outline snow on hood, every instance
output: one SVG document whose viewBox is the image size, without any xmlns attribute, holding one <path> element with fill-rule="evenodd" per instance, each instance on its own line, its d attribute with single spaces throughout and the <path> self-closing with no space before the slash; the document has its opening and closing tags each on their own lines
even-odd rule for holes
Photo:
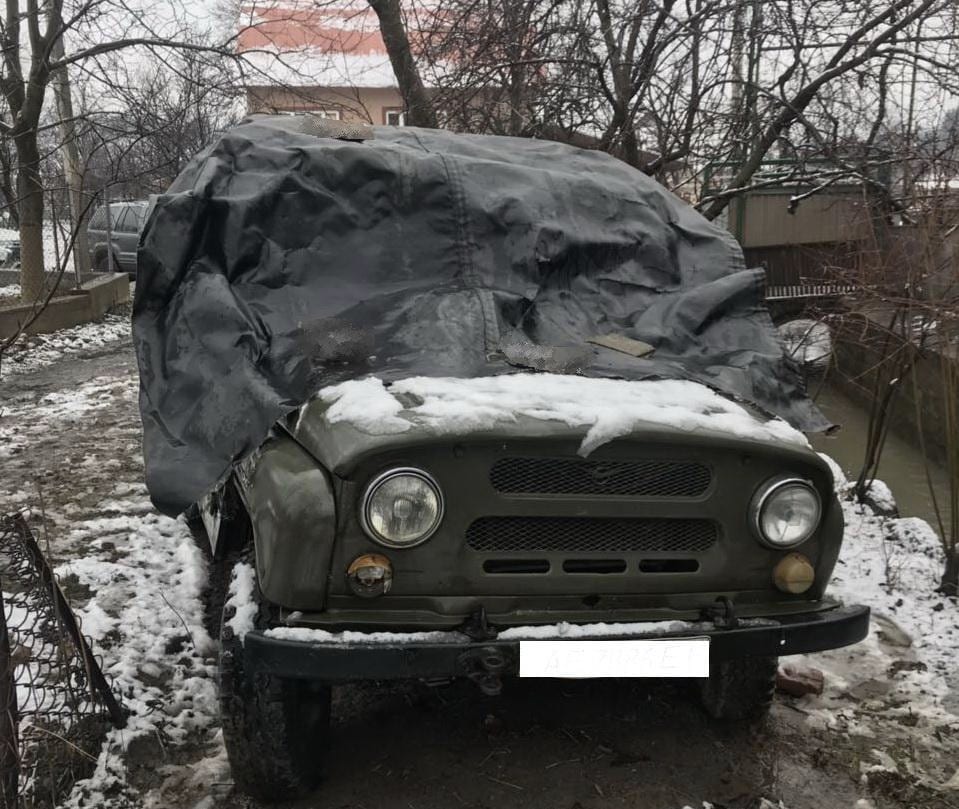
<svg viewBox="0 0 959 809">
<path fill-rule="evenodd" d="M 492 429 L 498 425 L 514 422 L 521 416 L 558 421 L 572 427 L 588 428 L 578 452 L 584 457 L 602 445 L 644 426 L 655 425 L 690 432 L 722 433 L 746 439 L 810 446 L 804 434 L 777 417 L 763 421 L 749 410 L 701 384 L 688 381 L 633 381 L 563 375 L 526 373 L 467 379 L 423 377 L 408 378 L 388 385 L 374 376 L 322 388 L 317 397 L 329 406 L 324 415 L 329 424 L 346 423 L 363 432 L 377 436 L 404 432 L 415 426 L 439 434 L 461 434 Z"/>
</svg>

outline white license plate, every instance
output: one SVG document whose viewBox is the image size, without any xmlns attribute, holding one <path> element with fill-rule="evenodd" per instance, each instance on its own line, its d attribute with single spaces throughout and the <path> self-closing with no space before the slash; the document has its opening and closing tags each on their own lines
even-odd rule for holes
<svg viewBox="0 0 959 809">
<path fill-rule="evenodd" d="M 578 678 L 635 677 L 703 678 L 709 676 L 709 637 L 679 639 L 611 640 L 533 640 L 520 642 L 520 677 Z"/>
</svg>

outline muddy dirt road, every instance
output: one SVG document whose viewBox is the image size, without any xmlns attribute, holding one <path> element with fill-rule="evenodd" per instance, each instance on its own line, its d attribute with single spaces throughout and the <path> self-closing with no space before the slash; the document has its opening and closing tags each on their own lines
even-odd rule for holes
<svg viewBox="0 0 959 809">
<path fill-rule="evenodd" d="M 599 809 L 606 806 L 651 809 L 734 807 L 784 806 L 790 809 L 959 807 L 959 792 L 938 788 L 956 769 L 959 723 L 910 714 L 889 667 L 897 660 L 910 662 L 911 650 L 874 637 L 859 647 L 818 656 L 812 662 L 826 670 L 827 690 L 823 697 L 796 700 L 780 696 L 768 722 L 760 729 L 720 728 L 705 719 L 681 683 L 524 681 L 509 683 L 502 698 L 484 698 L 472 684 L 340 687 L 336 692 L 330 751 L 324 764 L 326 783 L 317 795 L 294 806 L 345 809 Z M 0 382 L 0 512 L 30 506 L 35 524 L 43 519 L 54 561 L 79 580 L 76 601 L 136 717 L 129 731 L 109 741 L 92 782 L 71 797 L 74 806 L 253 807 L 252 803 L 231 793 L 229 772 L 218 734 L 213 679 L 215 648 L 202 628 L 202 559 L 192 551 L 184 524 L 153 514 L 142 484 L 135 364 L 129 342 L 123 340 Z M 143 635 L 156 632 L 162 643 L 146 644 Z"/>
</svg>

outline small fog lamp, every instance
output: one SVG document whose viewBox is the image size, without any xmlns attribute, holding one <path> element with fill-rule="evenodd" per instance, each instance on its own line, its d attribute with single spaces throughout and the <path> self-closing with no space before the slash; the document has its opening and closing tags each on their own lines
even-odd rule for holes
<svg viewBox="0 0 959 809">
<path fill-rule="evenodd" d="M 780 590 L 787 593 L 798 594 L 805 592 L 812 586 L 815 576 L 814 568 L 808 558 L 798 553 L 791 553 L 781 559 L 774 569 L 773 576 L 775 586 Z"/>
<path fill-rule="evenodd" d="M 356 558 L 349 566 L 346 575 L 348 584 L 353 593 L 364 598 L 372 598 L 386 594 L 390 589 L 393 575 L 390 561 L 384 556 L 377 554 L 366 554 Z"/>
</svg>

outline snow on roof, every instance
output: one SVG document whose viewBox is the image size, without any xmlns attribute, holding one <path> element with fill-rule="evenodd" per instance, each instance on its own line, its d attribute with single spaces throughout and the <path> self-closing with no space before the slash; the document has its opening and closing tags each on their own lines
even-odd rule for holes
<svg viewBox="0 0 959 809">
<path fill-rule="evenodd" d="M 387 88 L 396 86 L 396 80 L 389 60 L 372 54 L 362 55 L 324 52 L 316 49 L 305 49 L 301 51 L 280 53 L 258 52 L 246 54 L 247 72 L 246 85 L 251 86 L 281 85 L 291 87 L 372 88 Z"/>
<path fill-rule="evenodd" d="M 315 4 L 302 0 L 277 0 L 241 7 L 238 49 L 252 69 L 246 81 L 252 85 L 282 84 L 290 86 L 351 87 L 396 87 L 396 81 L 379 28 L 377 17 L 365 0 L 336 0 Z"/>
<path fill-rule="evenodd" d="M 491 429 L 498 424 L 514 422 L 520 416 L 559 421 L 573 427 L 588 427 L 578 453 L 584 457 L 603 444 L 651 424 L 692 432 L 723 433 L 756 440 L 809 446 L 805 435 L 780 419 L 763 420 L 742 406 L 699 383 L 679 380 L 632 381 L 551 374 L 520 373 L 471 379 L 415 377 L 393 383 L 388 388 L 376 377 L 348 381 L 321 389 L 318 398 L 330 405 L 324 416 L 329 423 L 345 422 L 364 432 L 378 435 L 404 432 L 414 426 L 441 434 L 460 434 Z M 404 404 L 396 396 L 417 403 Z"/>
</svg>

